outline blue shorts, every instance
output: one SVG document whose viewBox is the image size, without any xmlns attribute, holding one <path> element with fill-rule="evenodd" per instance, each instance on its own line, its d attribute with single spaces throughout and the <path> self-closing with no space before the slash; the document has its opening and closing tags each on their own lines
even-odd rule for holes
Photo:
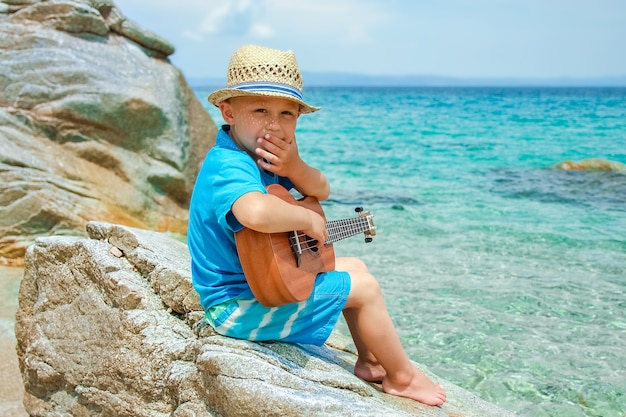
<svg viewBox="0 0 626 417">
<path fill-rule="evenodd" d="M 350 277 L 347 272 L 331 271 L 332 272 L 318 274 L 311 296 L 305 301 L 274 307 L 265 307 L 255 299 L 233 299 L 209 308 L 206 313 L 206 319 L 219 334 L 235 338 L 257 341 L 268 341 L 272 340 L 296 343 L 323 345 L 330 335 L 345 305 L 350 289 Z"/>
</svg>

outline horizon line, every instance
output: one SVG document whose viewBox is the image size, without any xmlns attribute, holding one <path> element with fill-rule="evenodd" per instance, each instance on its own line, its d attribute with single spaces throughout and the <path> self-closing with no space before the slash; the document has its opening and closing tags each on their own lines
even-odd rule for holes
<svg viewBox="0 0 626 417">
<path fill-rule="evenodd" d="M 305 87 L 626 87 L 626 75 L 618 76 L 601 76 L 579 77 L 566 76 L 544 77 L 461 77 L 430 75 L 374 75 L 354 73 L 330 72 L 313 72 L 303 71 L 303 79 L 305 79 Z M 186 77 L 188 84 L 195 87 L 218 86 L 225 84 L 225 77 Z"/>
</svg>

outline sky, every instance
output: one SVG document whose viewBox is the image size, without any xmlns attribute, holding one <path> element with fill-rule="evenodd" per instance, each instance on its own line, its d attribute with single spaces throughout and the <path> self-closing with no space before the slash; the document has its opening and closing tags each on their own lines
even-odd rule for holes
<svg viewBox="0 0 626 417">
<path fill-rule="evenodd" d="M 169 59 L 189 78 L 224 78 L 230 56 L 240 45 L 253 44 L 294 51 L 302 72 L 347 73 L 370 75 L 435 76 L 462 78 L 583 78 L 626 76 L 626 0 L 220 0 L 114 0 L 125 16 L 173 43 L 177 51 Z"/>
</svg>

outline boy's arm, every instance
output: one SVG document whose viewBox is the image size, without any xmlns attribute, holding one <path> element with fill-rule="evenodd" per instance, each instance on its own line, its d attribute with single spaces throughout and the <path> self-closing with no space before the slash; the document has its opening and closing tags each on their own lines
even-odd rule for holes
<svg viewBox="0 0 626 417">
<path fill-rule="evenodd" d="M 330 194 L 330 185 L 328 180 L 324 174 L 319 170 L 307 164 L 301 160 L 302 164 L 298 169 L 294 169 L 288 177 L 292 181 L 296 188 L 302 195 L 315 197 L 321 201 L 326 200 Z"/>
<path fill-rule="evenodd" d="M 257 162 L 261 168 L 279 175 L 287 177 L 292 181 L 296 188 L 302 195 L 314 197 L 321 201 L 326 200 L 330 193 L 330 185 L 326 176 L 319 170 L 309 165 L 301 159 L 295 138 L 283 140 L 268 134 L 264 137 L 258 139 L 259 147 L 256 152 L 260 158 Z"/>
<path fill-rule="evenodd" d="M 318 213 L 300 206 L 288 203 L 276 196 L 259 192 L 250 192 L 243 195 L 236 200 L 231 209 L 233 214 L 242 225 L 253 230 L 265 233 L 274 233 L 298 230 L 321 242 L 325 242 L 327 235 L 325 221 Z"/>
</svg>

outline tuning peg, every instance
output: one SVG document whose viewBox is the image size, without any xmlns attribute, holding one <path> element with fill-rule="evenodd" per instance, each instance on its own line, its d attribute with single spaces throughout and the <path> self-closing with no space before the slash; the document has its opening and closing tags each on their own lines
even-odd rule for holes
<svg viewBox="0 0 626 417">
<path fill-rule="evenodd" d="M 355 210 L 355 212 L 359 213 L 363 211 L 363 207 L 357 207 L 353 210 Z"/>
<path fill-rule="evenodd" d="M 374 240 L 370 237 L 366 237 L 365 239 L 365 243 L 370 243 Z"/>
</svg>

